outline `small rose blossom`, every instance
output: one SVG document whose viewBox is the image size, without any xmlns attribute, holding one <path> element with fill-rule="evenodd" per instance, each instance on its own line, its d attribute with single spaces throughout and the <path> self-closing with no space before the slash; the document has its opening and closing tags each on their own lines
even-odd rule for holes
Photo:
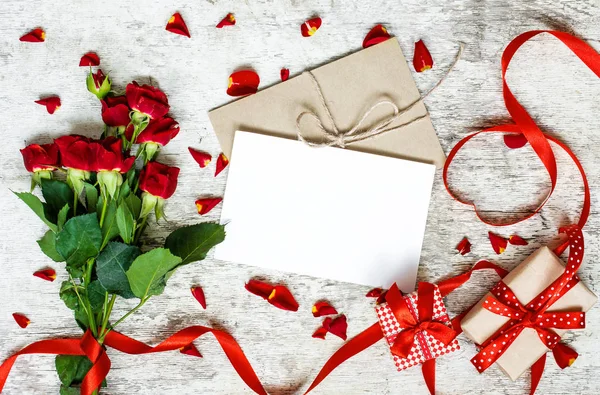
<svg viewBox="0 0 600 395">
<path fill-rule="evenodd" d="M 145 217 L 154 209 L 157 221 L 165 215 L 163 209 L 165 200 L 171 197 L 175 191 L 177 184 L 177 179 L 180 169 L 176 167 L 172 167 L 156 162 L 149 162 L 140 174 L 140 183 L 139 188 L 143 191 L 142 198 L 142 208 L 140 217 Z"/>
<path fill-rule="evenodd" d="M 168 113 L 169 109 L 168 99 L 164 92 L 157 88 L 149 85 L 140 85 L 135 81 L 127 85 L 126 90 L 126 95 L 129 106 L 131 109 L 151 119 L 155 119 L 163 117 Z"/>
<path fill-rule="evenodd" d="M 125 156 L 122 150 L 122 139 L 114 137 L 108 137 L 103 140 L 95 141 L 90 144 L 92 153 L 94 160 L 93 170 L 97 171 L 97 179 L 104 196 L 114 197 L 116 192 L 123 182 L 123 178 L 121 174 L 129 171 L 135 161 L 135 157 L 131 156 Z"/>
<path fill-rule="evenodd" d="M 32 190 L 36 185 L 41 185 L 42 179 L 52 179 L 52 172 L 60 166 L 59 161 L 59 153 L 58 146 L 53 143 L 51 144 L 43 144 L 45 145 L 32 144 L 21 150 L 20 151 L 23 157 L 25 168 L 32 173 Z"/>
<path fill-rule="evenodd" d="M 102 107 L 102 119 L 105 124 L 112 127 L 126 127 L 130 122 L 130 109 L 128 106 L 127 98 L 124 96 L 107 96 L 101 101 Z"/>
<path fill-rule="evenodd" d="M 95 95 L 100 100 L 107 96 L 110 91 L 111 87 L 111 82 L 109 77 L 104 75 L 100 68 L 95 74 L 91 72 L 87 75 L 86 83 L 88 91 Z"/>
<path fill-rule="evenodd" d="M 74 190 L 78 195 L 82 193 L 84 186 L 84 180 L 90 179 L 90 173 L 93 169 L 94 159 L 92 151 L 90 146 L 91 140 L 83 136 L 77 135 L 67 135 L 56 139 L 55 143 L 58 147 L 60 153 L 62 165 L 67 168 L 67 182 Z"/>
<path fill-rule="evenodd" d="M 141 144 L 140 150 L 144 152 L 144 157 L 146 162 L 153 159 L 158 151 L 159 148 L 169 143 L 180 131 L 178 123 L 169 117 L 159 119 L 150 121 L 147 127 L 143 129 L 143 130 L 136 139 L 137 143 Z"/>
</svg>

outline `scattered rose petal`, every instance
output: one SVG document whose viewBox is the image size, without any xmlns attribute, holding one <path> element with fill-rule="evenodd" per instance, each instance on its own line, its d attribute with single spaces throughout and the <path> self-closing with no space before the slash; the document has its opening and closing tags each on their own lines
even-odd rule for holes
<svg viewBox="0 0 600 395">
<path fill-rule="evenodd" d="M 13 317 L 18 325 L 22 328 L 26 328 L 30 323 L 30 320 L 24 315 L 17 313 L 12 313 Z"/>
<path fill-rule="evenodd" d="M 513 245 L 522 245 L 520 246 L 528 245 L 528 242 L 519 236 L 517 235 L 513 235 L 509 237 L 508 242 Z"/>
<path fill-rule="evenodd" d="M 198 213 L 201 215 L 207 214 L 209 212 L 218 204 L 222 201 L 222 198 L 205 198 L 201 199 L 197 199 L 195 203 Z"/>
<path fill-rule="evenodd" d="M 315 338 L 322 339 L 324 340 L 328 331 L 322 326 L 321 326 L 313 333 L 312 337 Z"/>
<path fill-rule="evenodd" d="M 198 349 L 197 349 L 193 343 L 191 343 L 186 346 L 180 348 L 180 353 L 196 357 L 202 358 L 202 356 Z"/>
<path fill-rule="evenodd" d="M 314 304 L 312 308 L 312 313 L 314 317 L 319 317 L 327 315 L 334 315 L 338 314 L 337 310 L 327 302 L 326 301 L 322 301 Z"/>
<path fill-rule="evenodd" d="M 209 154 L 205 152 L 198 151 L 190 147 L 187 148 L 194 159 L 199 165 L 201 168 L 205 168 L 211 161 L 213 157 Z"/>
<path fill-rule="evenodd" d="M 260 82 L 260 78 L 256 72 L 251 70 L 243 70 L 232 73 L 230 76 L 228 82 L 227 94 L 234 97 L 239 96 L 243 96 L 256 93 Z"/>
<path fill-rule="evenodd" d="M 433 65 L 433 60 L 429 51 L 421 39 L 415 43 L 415 47 L 413 61 L 413 66 L 417 72 L 422 72 L 426 70 L 431 69 Z"/>
<path fill-rule="evenodd" d="M 385 27 L 380 24 L 378 24 L 370 30 L 368 34 L 366 35 L 362 45 L 364 49 L 365 48 L 375 45 L 381 42 L 385 41 L 390 38 L 390 36 Z"/>
<path fill-rule="evenodd" d="M 385 291 L 381 288 L 374 288 L 367 292 L 366 297 L 379 297 Z"/>
<path fill-rule="evenodd" d="M 34 272 L 33 275 L 36 277 L 43 279 L 43 280 L 53 282 L 56 278 L 56 273 L 54 269 L 48 268 L 49 269 L 45 269 Z"/>
<path fill-rule="evenodd" d="M 323 323 L 323 327 L 329 332 L 345 340 L 347 339 L 347 323 L 346 316 L 343 314 L 335 318 L 328 317 L 324 319 Z"/>
<path fill-rule="evenodd" d="M 45 106 L 49 114 L 53 114 L 55 111 L 59 109 L 61 105 L 61 101 L 59 97 L 57 96 L 51 96 L 53 97 L 49 97 L 35 101 L 35 103 Z"/>
<path fill-rule="evenodd" d="M 177 12 L 177 13 L 173 14 L 169 20 L 166 26 L 166 30 L 173 33 L 185 36 L 190 38 L 190 34 L 188 29 L 181 15 Z"/>
<path fill-rule="evenodd" d="M 222 172 L 229 163 L 229 161 L 227 157 L 222 153 L 221 153 L 218 158 L 217 160 L 215 173 L 215 177 Z"/>
<path fill-rule="evenodd" d="M 100 64 L 100 59 L 98 55 L 93 52 L 89 52 L 82 56 L 80 60 L 79 66 L 99 66 Z"/>
<path fill-rule="evenodd" d="M 204 309 L 206 309 L 206 301 L 205 296 L 203 290 L 200 286 L 195 286 L 191 287 L 191 292 L 194 297 L 200 304 L 203 308 Z"/>
<path fill-rule="evenodd" d="M 273 291 L 274 290 L 274 286 L 265 282 L 258 280 L 252 279 L 244 285 L 247 290 L 255 295 L 259 296 L 266 300 Z"/>
<path fill-rule="evenodd" d="M 471 244 L 467 237 L 465 237 L 457 244 L 456 249 L 461 255 L 465 255 L 471 251 Z"/>
<path fill-rule="evenodd" d="M 289 69 L 285 68 L 282 68 L 280 72 L 281 82 L 288 80 L 290 72 L 289 73 Z"/>
<path fill-rule="evenodd" d="M 236 24 L 236 20 L 233 14 L 232 13 L 228 13 L 216 26 L 216 28 L 222 28 L 225 26 L 229 26 L 234 25 Z"/>
<path fill-rule="evenodd" d="M 504 252 L 506 248 L 508 243 L 507 239 L 506 239 L 491 232 L 488 232 L 489 239 L 496 254 L 501 254 Z"/>
<path fill-rule="evenodd" d="M 558 343 L 553 349 L 553 354 L 558 365 L 562 370 L 570 366 L 575 362 L 579 355 L 576 351 L 571 348 L 563 343 Z"/>
<path fill-rule="evenodd" d="M 320 27 L 322 23 L 322 19 L 318 17 L 307 20 L 301 26 L 301 33 L 303 37 L 309 37 L 315 34 L 316 32 Z"/>
<path fill-rule="evenodd" d="M 36 28 L 21 37 L 20 38 L 19 40 L 23 42 L 43 42 L 45 41 L 45 37 L 46 35 L 44 30 L 40 28 Z"/>
<path fill-rule="evenodd" d="M 299 307 L 298 303 L 294 298 L 290 291 L 285 286 L 281 285 L 276 285 L 273 289 L 267 300 L 270 304 L 283 310 L 292 311 L 297 311 Z"/>
<path fill-rule="evenodd" d="M 512 149 L 517 149 L 522 147 L 528 143 L 528 141 L 524 135 L 520 134 L 517 134 L 512 133 L 508 134 L 504 134 L 503 138 L 506 146 Z"/>
<path fill-rule="evenodd" d="M 386 302 L 386 298 L 387 290 L 386 290 L 377 298 L 376 303 L 378 305 L 379 305 Z"/>
</svg>

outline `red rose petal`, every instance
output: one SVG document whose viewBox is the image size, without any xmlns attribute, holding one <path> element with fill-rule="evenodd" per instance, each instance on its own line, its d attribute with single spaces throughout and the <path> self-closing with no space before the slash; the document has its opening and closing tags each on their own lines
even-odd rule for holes
<svg viewBox="0 0 600 395">
<path fill-rule="evenodd" d="M 200 199 L 196 200 L 195 204 L 198 212 L 201 215 L 207 214 L 209 212 L 218 204 L 222 201 L 222 198 L 203 198 L 205 199 Z"/>
<path fill-rule="evenodd" d="M 264 299 L 268 299 L 269 295 L 273 292 L 274 286 L 265 282 L 259 280 L 251 279 L 249 282 L 245 284 L 245 288 L 250 292 L 255 295 L 262 297 Z"/>
<path fill-rule="evenodd" d="M 386 298 L 387 290 L 386 290 L 377 298 L 376 303 L 378 305 L 386 302 Z"/>
<path fill-rule="evenodd" d="M 312 337 L 315 338 L 322 339 L 324 340 L 328 331 L 322 326 L 321 326 L 313 333 Z"/>
<path fill-rule="evenodd" d="M 285 68 L 282 68 L 280 72 L 281 82 L 288 80 L 290 73 L 289 69 Z"/>
<path fill-rule="evenodd" d="M 18 325 L 22 328 L 26 328 L 30 323 L 30 320 L 24 315 L 17 313 L 12 313 L 13 317 Z"/>
<path fill-rule="evenodd" d="M 225 26 L 231 26 L 236 24 L 236 20 L 233 14 L 232 13 L 228 13 L 216 26 L 216 28 L 222 28 Z"/>
<path fill-rule="evenodd" d="M 56 273 L 54 269 L 48 268 L 49 269 L 45 269 L 34 272 L 33 275 L 36 277 L 43 279 L 43 280 L 53 282 L 56 278 Z"/>
<path fill-rule="evenodd" d="M 329 317 L 325 318 L 323 322 L 323 327 L 329 332 L 345 340 L 347 339 L 347 323 L 346 316 L 343 314 L 333 319 Z"/>
<path fill-rule="evenodd" d="M 191 37 L 188 29 L 181 15 L 177 12 L 177 13 L 173 14 L 169 20 L 166 26 L 166 30 L 173 33 L 185 36 L 189 38 Z"/>
<path fill-rule="evenodd" d="M 508 242 L 513 245 L 522 245 L 520 246 L 528 245 L 528 242 L 519 236 L 517 235 L 513 235 L 509 237 Z"/>
<path fill-rule="evenodd" d="M 193 343 L 191 343 L 186 346 L 180 348 L 180 353 L 196 357 L 202 358 L 202 356 L 198 349 L 197 349 Z"/>
<path fill-rule="evenodd" d="M 371 46 L 375 45 L 381 42 L 385 41 L 391 37 L 385 28 L 385 27 L 380 24 L 378 24 L 370 30 L 368 34 L 366 35 L 362 45 L 363 45 L 363 48 L 367 48 Z"/>
<path fill-rule="evenodd" d="M 503 138 L 506 146 L 512 149 L 516 149 L 520 148 L 524 146 L 528 143 L 528 141 L 524 135 L 520 134 L 510 133 L 512 134 L 504 134 Z"/>
<path fill-rule="evenodd" d="M 99 66 L 100 64 L 100 59 L 98 55 L 93 52 L 89 52 L 82 56 L 80 60 L 79 66 Z"/>
<path fill-rule="evenodd" d="M 215 173 L 215 177 L 222 172 L 229 163 L 229 161 L 227 157 L 222 153 L 221 153 L 218 158 L 217 160 Z"/>
<path fill-rule="evenodd" d="M 267 301 L 274 306 L 279 308 L 283 310 L 292 311 L 298 311 L 299 306 L 297 302 L 294 298 L 290 291 L 285 286 L 281 285 L 276 285 L 273 289 L 272 293 L 268 296 Z"/>
<path fill-rule="evenodd" d="M 206 301 L 205 296 L 203 290 L 200 286 L 195 286 L 191 287 L 191 292 L 194 297 L 200 304 L 203 308 L 204 309 L 206 309 Z"/>
<path fill-rule="evenodd" d="M 260 78 L 256 72 L 251 70 L 243 70 L 232 73 L 230 76 L 228 82 L 227 94 L 234 97 L 239 96 L 243 96 L 256 93 L 260 82 Z"/>
<path fill-rule="evenodd" d="M 205 152 L 198 151 L 190 147 L 188 147 L 188 149 L 190 153 L 196 162 L 199 164 L 200 168 L 204 168 L 210 163 L 212 159 L 211 155 Z"/>
<path fill-rule="evenodd" d="M 337 310 L 327 302 L 326 301 L 322 301 L 314 304 L 312 308 L 312 313 L 314 317 L 319 317 L 327 315 L 334 315 L 338 314 Z"/>
<path fill-rule="evenodd" d="M 558 365 L 562 370 L 570 366 L 575 362 L 579 355 L 577 352 L 565 344 L 563 343 L 558 343 L 553 349 L 553 354 Z"/>
<path fill-rule="evenodd" d="M 422 72 L 429 69 L 433 68 L 433 60 L 429 51 L 421 39 L 419 41 L 415 43 L 415 47 L 413 61 L 413 66 L 417 72 Z"/>
<path fill-rule="evenodd" d="M 61 104 L 61 99 L 57 96 L 51 96 L 53 97 L 49 97 L 35 101 L 35 103 L 45 106 L 49 114 L 53 114 L 56 110 L 60 108 Z"/>
<path fill-rule="evenodd" d="M 507 246 L 508 242 L 507 239 L 504 238 L 491 232 L 488 232 L 489 239 L 496 254 L 502 254 L 505 250 Z"/>
<path fill-rule="evenodd" d="M 46 35 L 44 30 L 40 28 L 36 28 L 21 37 L 20 38 L 19 40 L 23 42 L 43 42 L 45 41 L 45 37 Z"/>
<path fill-rule="evenodd" d="M 316 32 L 320 27 L 322 23 L 322 19 L 318 17 L 307 20 L 301 26 L 301 33 L 303 37 L 309 37 L 315 34 Z"/>
<path fill-rule="evenodd" d="M 382 288 L 375 288 L 367 292 L 366 297 L 377 297 L 381 296 L 384 291 Z"/>
<path fill-rule="evenodd" d="M 471 244 L 467 237 L 465 237 L 457 244 L 456 249 L 461 255 L 465 255 L 471 251 Z"/>
</svg>

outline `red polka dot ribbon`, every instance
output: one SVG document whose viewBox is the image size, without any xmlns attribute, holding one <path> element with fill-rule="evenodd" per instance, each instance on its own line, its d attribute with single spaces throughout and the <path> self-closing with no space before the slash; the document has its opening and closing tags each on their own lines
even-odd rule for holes
<svg viewBox="0 0 600 395">
<path fill-rule="evenodd" d="M 483 372 L 488 368 L 502 355 L 525 328 L 531 328 L 535 330 L 543 344 L 550 349 L 554 349 L 561 338 L 552 329 L 580 329 L 585 328 L 585 313 L 580 311 L 547 311 L 555 301 L 559 299 L 575 285 L 580 279 L 575 274 L 581 265 L 584 251 L 584 239 L 580 228 L 576 224 L 560 230 L 568 235 L 569 255 L 565 271 L 543 291 L 527 304 L 523 305 L 508 286 L 502 281 L 495 286 L 491 292 L 494 296 L 489 296 L 484 300 L 483 307 L 493 313 L 508 318 L 507 322 L 501 327 L 499 331 L 485 342 L 479 352 L 471 361 L 479 372 Z"/>
</svg>

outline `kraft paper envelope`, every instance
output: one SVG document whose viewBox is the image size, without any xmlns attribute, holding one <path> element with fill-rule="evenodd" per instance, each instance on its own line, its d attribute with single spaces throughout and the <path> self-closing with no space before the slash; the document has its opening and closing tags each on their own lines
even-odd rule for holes
<svg viewBox="0 0 600 395">
<path fill-rule="evenodd" d="M 324 98 L 339 131 L 349 131 L 374 104 L 383 100 L 390 100 L 401 110 L 420 100 L 420 95 L 397 40 L 393 38 L 312 70 L 314 76 L 321 88 Z M 326 114 L 310 75 L 302 74 L 298 76 L 216 109 L 209 112 L 210 119 L 225 155 L 230 158 L 235 131 L 241 130 L 292 139 L 297 139 L 296 121 L 299 114 L 310 110 L 317 115 L 327 130 L 332 130 L 332 126 Z M 422 118 L 408 125 L 367 140 L 348 145 L 348 149 L 433 164 L 439 168 L 444 165 L 445 156 L 424 105 L 422 100 L 389 126 L 397 126 L 418 118 Z M 322 141 L 323 132 L 317 128 L 316 120 L 306 117 L 301 120 L 302 135 L 311 141 Z M 393 114 L 390 106 L 380 106 L 373 111 L 363 124 L 367 129 Z"/>
<path fill-rule="evenodd" d="M 389 287 L 394 281 L 406 292 L 414 290 L 435 170 L 433 165 L 331 147 L 323 148 L 310 147 L 301 142 L 253 133 L 236 132 L 221 216 L 221 222 L 226 224 L 227 238 L 215 248 L 215 258 L 239 263 L 372 286 Z"/>
</svg>

